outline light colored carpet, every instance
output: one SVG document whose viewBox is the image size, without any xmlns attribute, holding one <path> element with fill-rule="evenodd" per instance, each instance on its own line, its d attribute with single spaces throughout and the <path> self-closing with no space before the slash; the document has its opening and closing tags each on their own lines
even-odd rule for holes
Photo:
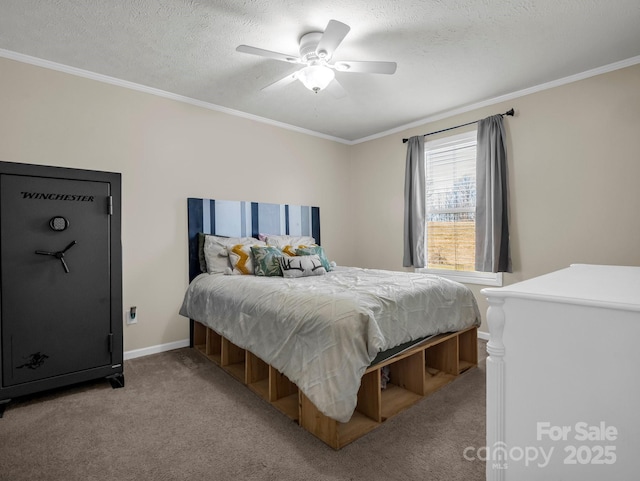
<svg viewBox="0 0 640 481">
<path fill-rule="evenodd" d="M 260 481 L 317 480 L 423 480 L 472 481 L 485 479 L 485 464 L 479 461 L 466 461 L 463 457 L 464 447 L 485 445 L 485 342 L 479 341 L 479 350 L 482 359 L 478 367 L 463 374 L 455 381 L 341 450 L 336 452 L 308 433 L 194 350 L 186 348 L 124 362 L 126 387 L 114 390 L 103 380 L 18 399 L 10 404 L 0 422 L 0 481 L 43 480 L 61 481 L 120 480 Z"/>
</svg>

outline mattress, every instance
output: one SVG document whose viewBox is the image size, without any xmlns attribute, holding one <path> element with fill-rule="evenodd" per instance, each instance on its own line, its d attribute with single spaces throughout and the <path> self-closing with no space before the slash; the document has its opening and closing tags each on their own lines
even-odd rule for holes
<svg viewBox="0 0 640 481">
<path fill-rule="evenodd" d="M 480 325 L 481 316 L 474 295 L 465 285 L 433 275 L 347 267 L 338 267 L 325 275 L 299 278 L 269 277 L 245 275 L 201 274 L 191 282 L 185 294 L 180 314 L 208 326 L 238 346 L 248 350 L 287 376 L 314 404 L 323 414 L 340 422 L 347 422 L 355 410 L 361 377 L 379 353 L 412 340 Z"/>
</svg>

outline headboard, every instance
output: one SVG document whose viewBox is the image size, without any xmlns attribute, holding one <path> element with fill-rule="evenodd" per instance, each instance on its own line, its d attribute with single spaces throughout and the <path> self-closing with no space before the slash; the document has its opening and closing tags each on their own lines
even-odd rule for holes
<svg viewBox="0 0 640 481">
<path fill-rule="evenodd" d="M 188 198 L 188 235 L 189 257 L 189 281 L 193 280 L 200 272 L 198 253 L 198 233 L 213 234 L 232 237 L 241 237 L 250 236 L 258 238 L 259 234 L 286 235 L 308 235 L 313 236 L 317 244 L 321 245 L 320 232 L 320 218 L 319 207 L 301 206 L 285 204 L 276 204 L 240 201 L 231 201 L 195 198 Z"/>
</svg>

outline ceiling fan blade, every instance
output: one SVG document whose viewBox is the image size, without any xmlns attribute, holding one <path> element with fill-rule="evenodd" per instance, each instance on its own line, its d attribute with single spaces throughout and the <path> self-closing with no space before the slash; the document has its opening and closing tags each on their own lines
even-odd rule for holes
<svg viewBox="0 0 640 481">
<path fill-rule="evenodd" d="M 394 62 L 372 61 L 341 61 L 336 63 L 332 66 L 338 71 L 343 72 L 372 73 L 381 74 L 394 74 L 398 65 Z"/>
<path fill-rule="evenodd" d="M 275 91 L 280 89 L 296 81 L 297 79 L 297 70 L 295 73 L 289 74 L 273 83 L 266 86 L 261 89 L 263 91 Z"/>
<path fill-rule="evenodd" d="M 299 63 L 302 61 L 297 57 L 293 56 L 271 51 L 249 46 L 245 45 L 241 45 L 236 48 L 236 51 L 249 54 L 260 56 L 292 63 Z"/>
<path fill-rule="evenodd" d="M 340 44 L 350 30 L 349 26 L 341 22 L 334 20 L 330 20 L 316 48 L 316 53 L 320 58 L 329 60 L 332 57 L 335 50 Z"/>
</svg>

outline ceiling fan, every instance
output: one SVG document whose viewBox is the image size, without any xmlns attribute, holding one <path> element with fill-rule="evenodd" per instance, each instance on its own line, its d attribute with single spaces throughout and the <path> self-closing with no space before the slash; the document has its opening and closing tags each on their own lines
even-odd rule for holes
<svg viewBox="0 0 640 481">
<path fill-rule="evenodd" d="M 335 71 L 346 72 L 385 74 L 394 74 L 397 66 L 395 62 L 371 61 L 338 61 L 334 63 L 330 63 L 335 51 L 350 30 L 349 26 L 336 20 L 330 20 L 324 32 L 310 32 L 303 35 L 299 41 L 299 56 L 294 56 L 244 45 L 237 46 L 236 51 L 296 64 L 304 65 L 303 68 L 263 88 L 263 90 L 278 88 L 299 80 L 310 90 L 316 93 L 324 89 L 333 81 L 338 89 L 342 89 L 335 78 Z"/>
</svg>

